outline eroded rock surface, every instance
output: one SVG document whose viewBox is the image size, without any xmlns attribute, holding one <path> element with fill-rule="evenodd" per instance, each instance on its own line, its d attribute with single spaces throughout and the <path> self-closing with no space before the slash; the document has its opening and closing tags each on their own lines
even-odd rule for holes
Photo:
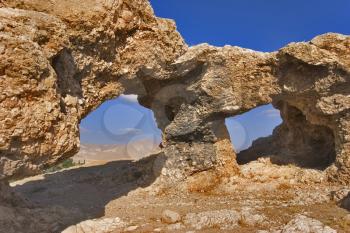
<svg viewBox="0 0 350 233">
<path fill-rule="evenodd" d="M 79 232 L 84 233 L 107 233 L 115 231 L 118 229 L 124 228 L 127 224 L 121 220 L 121 219 L 117 217 L 118 218 L 111 218 L 99 219 L 87 220 L 80 223 L 76 225 L 70 227 L 61 232 L 64 233 L 75 233 Z"/>
<path fill-rule="evenodd" d="M 278 86 L 272 70 L 273 54 L 262 53 L 236 47 L 227 46 L 223 48 L 218 48 L 204 44 L 191 48 L 174 62 L 174 81 L 160 91 L 160 95 L 156 95 L 150 107 L 154 110 L 157 119 L 165 119 L 164 127 L 165 147 L 164 152 L 167 158 L 166 164 L 163 173 L 168 176 L 181 178 L 190 176 L 202 171 L 209 171 L 205 176 L 212 176 L 213 169 L 215 174 L 212 183 L 216 180 L 234 173 L 238 170 L 235 160 L 235 154 L 230 142 L 228 133 L 224 122 L 226 117 L 236 115 L 260 105 L 266 104 L 272 101 L 270 95 L 278 93 Z M 173 96 L 166 90 L 177 90 Z"/>
<path fill-rule="evenodd" d="M 239 161 L 250 161 L 262 156 L 271 156 L 277 164 L 296 164 L 302 167 L 326 170 L 330 179 L 348 184 L 349 178 L 348 162 L 349 154 L 349 83 L 349 37 L 337 34 L 326 34 L 315 38 L 311 42 L 293 43 L 275 53 L 262 53 L 240 48 L 227 46 L 220 48 L 204 45 L 194 46 L 173 63 L 175 80 L 168 85 L 169 89 L 182 93 L 175 95 L 175 101 L 171 101 L 162 94 L 159 106 L 152 107 L 158 119 L 165 119 L 167 124 L 164 128 L 166 163 L 163 174 L 173 177 L 185 177 L 192 176 L 197 182 L 202 183 L 202 175 L 196 175 L 201 171 L 206 171 L 204 177 L 211 183 L 218 182 L 223 175 L 236 173 L 234 155 L 230 147 L 226 130 L 223 123 L 225 118 L 243 113 L 255 107 L 271 103 L 282 112 L 283 123 L 274 132 L 272 138 L 260 139 L 247 151 L 240 153 Z M 213 169 L 215 178 L 211 178 Z M 168 94 L 173 92 L 164 91 Z"/>
<path fill-rule="evenodd" d="M 79 132 L 78 125 L 81 119 L 106 100 L 120 95 L 125 89 L 120 80 L 136 79 L 141 80 L 145 77 L 144 73 L 151 72 L 154 79 L 162 79 L 165 75 L 167 65 L 184 52 L 186 46 L 170 20 L 156 18 L 148 2 L 139 0 L 131 1 L 84 1 L 84 5 L 78 1 L 1 1 L 0 16 L 0 35 L 1 39 L 0 54 L 0 88 L 1 92 L 0 99 L 0 158 L 1 177 L 17 177 L 37 173 L 44 168 L 76 153 L 79 147 Z"/>
<path fill-rule="evenodd" d="M 206 171 L 212 183 L 239 171 L 224 122 L 225 118 L 243 113 L 260 105 L 271 103 L 281 111 L 284 122 L 275 131 L 271 138 L 258 140 L 249 151 L 241 153 L 239 160 L 243 161 L 267 155 L 280 155 L 281 160 L 307 167 L 327 168 L 332 179 L 347 183 L 349 175 L 349 37 L 337 34 L 328 34 L 317 37 L 310 42 L 290 44 L 276 53 L 263 53 L 231 46 L 219 48 L 204 44 L 188 48 L 176 31 L 174 23 L 168 20 L 156 18 L 148 2 L 135 0 L 131 1 L 87 1 L 82 5 L 76 1 L 2 1 L 0 10 L 1 32 L 1 110 L 0 121 L 3 126 L 1 130 L 1 176 L 6 179 L 38 173 L 42 169 L 76 153 L 79 147 L 79 134 L 78 125 L 81 119 L 104 101 L 124 93 L 138 94 L 141 103 L 154 110 L 159 126 L 164 132 L 163 153 L 166 159 L 162 174 L 177 180 Z"/>
<path fill-rule="evenodd" d="M 239 154 L 239 161 L 244 162 L 249 161 L 257 157 L 269 155 L 279 155 L 276 162 L 281 163 L 290 162 L 298 164 L 303 167 L 310 167 L 324 169 L 328 167 L 328 171 L 335 180 L 347 182 L 349 174 L 347 170 L 349 153 L 349 87 L 349 52 L 349 37 L 335 34 L 327 34 L 314 38 L 310 43 L 299 43 L 291 44 L 280 50 L 277 55 L 278 61 L 277 72 L 281 93 L 273 97 L 273 105 L 280 110 L 283 121 L 282 125 L 275 129 L 272 136 L 264 139 L 258 139 L 251 148 Z"/>
<path fill-rule="evenodd" d="M 337 231 L 325 225 L 319 221 L 305 216 L 303 215 L 298 215 L 285 226 L 283 228 L 280 232 L 283 233 L 336 233 Z"/>
<path fill-rule="evenodd" d="M 350 183 L 350 36 L 331 33 L 319 36 L 309 42 L 293 43 L 273 53 L 264 53 L 236 47 L 227 46 L 220 48 L 204 44 L 188 48 L 172 21 L 155 17 L 148 2 L 141 0 L 121 1 L 88 0 L 83 2 L 74 0 L 5 0 L 0 3 L 0 177 L 4 184 L 10 179 L 36 174 L 45 168 L 75 154 L 79 148 L 79 121 L 105 101 L 125 93 L 137 94 L 141 104 L 153 110 L 160 128 L 164 132 L 163 148 L 154 166 L 169 181 L 187 180 L 191 191 L 203 191 L 211 189 L 228 177 L 239 174 L 239 167 L 224 122 L 225 118 L 243 113 L 258 106 L 271 103 L 281 111 L 283 122 L 271 137 L 257 140 L 250 149 L 239 154 L 239 161 L 250 161 L 262 156 L 268 156 L 277 163 L 289 163 L 326 170 L 328 179 L 342 183 Z"/>
</svg>

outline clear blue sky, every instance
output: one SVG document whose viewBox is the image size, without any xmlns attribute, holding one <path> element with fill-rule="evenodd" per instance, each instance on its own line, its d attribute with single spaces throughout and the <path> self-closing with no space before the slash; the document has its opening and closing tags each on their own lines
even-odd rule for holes
<svg viewBox="0 0 350 233">
<path fill-rule="evenodd" d="M 179 31 L 189 45 L 195 45 L 201 43 L 207 43 L 218 46 L 229 45 L 235 45 L 261 51 L 274 51 L 293 41 L 306 41 L 312 39 L 314 36 L 328 32 L 336 32 L 344 34 L 350 34 L 350 0 L 209 0 L 150 0 L 157 16 L 175 20 Z M 129 96 L 110 101 L 104 104 L 81 122 L 81 137 L 82 143 L 112 144 L 123 144 L 135 136 L 148 138 L 155 134 L 158 141 L 161 133 L 156 129 L 151 112 L 136 103 L 135 97 Z M 273 128 L 281 122 L 278 112 L 268 105 L 253 110 L 243 115 L 228 119 L 226 123 L 230 132 L 233 142 L 239 150 L 248 147 L 253 139 L 271 134 Z"/>
<path fill-rule="evenodd" d="M 193 45 L 206 42 L 210 44 L 220 46 L 227 45 L 235 45 L 261 51 L 273 51 L 293 41 L 300 41 L 309 40 L 317 35 L 328 32 L 337 32 L 345 34 L 350 34 L 350 0 L 151 0 L 151 3 L 157 16 L 161 17 L 175 19 L 179 30 L 188 44 Z"/>
</svg>

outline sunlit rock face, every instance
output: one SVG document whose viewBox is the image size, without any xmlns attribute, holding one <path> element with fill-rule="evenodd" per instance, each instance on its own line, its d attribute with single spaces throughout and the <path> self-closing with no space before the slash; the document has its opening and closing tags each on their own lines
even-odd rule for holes
<svg viewBox="0 0 350 233">
<path fill-rule="evenodd" d="M 273 96 L 273 105 L 280 110 L 283 121 L 282 125 L 276 128 L 271 137 L 257 140 L 250 149 L 241 152 L 238 159 L 244 162 L 263 155 L 272 155 L 277 163 L 295 163 L 303 167 L 310 167 L 327 170 L 330 179 L 345 183 L 349 183 L 349 134 L 350 130 L 349 126 L 350 88 L 349 45 L 350 37 L 336 34 L 326 34 L 315 38 L 307 43 L 297 43 L 291 44 L 280 50 L 277 55 L 277 62 L 276 73 L 281 91 L 278 95 Z"/>
<path fill-rule="evenodd" d="M 167 160 L 162 173 L 170 177 L 181 178 L 190 176 L 204 171 L 219 177 L 224 177 L 237 172 L 238 168 L 235 159 L 235 153 L 230 142 L 228 133 L 224 122 L 226 117 L 233 116 L 258 106 L 272 102 L 271 95 L 280 92 L 272 69 L 274 60 L 273 54 L 262 53 L 236 47 L 230 47 L 218 48 L 204 44 L 191 48 L 173 63 L 173 82 L 167 84 L 155 97 L 150 106 L 154 111 L 156 117 L 160 120 L 164 135 L 164 150 Z"/>
<path fill-rule="evenodd" d="M 164 177 L 174 180 L 181 180 L 191 176 L 195 177 L 204 172 L 218 178 L 228 176 L 239 170 L 224 122 L 224 118 L 243 113 L 258 106 L 271 103 L 282 112 L 283 124 L 276 129 L 272 138 L 255 143 L 249 151 L 249 159 L 272 153 L 307 166 L 324 166 L 331 178 L 340 182 L 348 182 L 350 177 L 350 99 L 350 37 L 337 34 L 328 34 L 317 37 L 310 42 L 291 44 L 274 53 L 263 53 L 241 48 L 227 46 L 219 48 L 204 44 L 188 48 L 170 20 L 156 18 L 148 2 L 140 0 L 124 1 L 108 1 L 96 0 L 82 1 L 5 0 L 0 3 L 0 124 L 0 172 L 3 179 L 25 176 L 37 173 L 49 166 L 76 153 L 79 147 L 79 132 L 78 125 L 81 119 L 102 103 L 123 93 L 138 95 L 141 104 L 152 109 L 164 134 L 162 156 L 165 160 L 160 168 Z M 317 159 L 323 162 L 313 164 Z M 245 159 L 242 152 L 239 157 Z"/>
<path fill-rule="evenodd" d="M 216 48 L 205 44 L 189 48 L 187 52 L 174 62 L 173 82 L 167 82 L 164 91 L 167 95 L 159 95 L 152 107 L 157 117 L 166 123 L 161 126 L 165 134 L 164 149 L 167 159 L 164 173 L 172 177 L 187 177 L 202 171 L 214 171 L 219 176 L 236 172 L 235 154 L 227 141 L 228 135 L 223 122 L 226 117 L 237 115 L 264 104 L 271 103 L 281 112 L 283 123 L 275 129 L 273 136 L 266 139 L 260 139 L 248 150 L 240 153 L 239 160 L 248 161 L 263 156 L 272 156 L 275 163 L 282 164 L 297 164 L 298 166 L 326 170 L 330 179 L 345 183 L 349 182 L 349 130 L 350 84 L 349 61 L 350 37 L 337 34 L 326 34 L 318 37 L 309 42 L 293 43 L 275 53 L 262 53 L 236 47 Z"/>
<path fill-rule="evenodd" d="M 185 51 L 186 46 L 172 21 L 156 18 L 148 2 L 140 0 L 126 1 L 73 1 L 69 0 L 45 1 L 15 1 L 11 0 L 0 2 L 0 77 L 0 173 L 3 178 L 24 176 L 34 174 L 46 167 L 75 154 L 79 147 L 79 121 L 90 112 L 106 100 L 117 96 L 124 92 L 124 88 L 120 80 L 143 79 L 145 72 L 152 72 L 154 79 L 160 79 L 166 76 L 166 66 Z"/>
<path fill-rule="evenodd" d="M 344 183 L 349 183 L 350 173 L 350 146 L 350 126 L 349 122 L 350 110 L 350 37 L 337 34 L 326 34 L 315 38 L 308 43 L 298 43 L 292 44 L 280 50 L 277 57 L 279 60 L 278 75 L 279 83 L 282 89 L 282 93 L 274 98 L 274 102 L 277 108 L 283 109 L 287 105 L 299 110 L 306 120 L 302 131 L 304 140 L 299 146 L 299 150 L 304 150 L 304 157 L 306 161 L 311 157 L 317 159 L 320 165 L 324 167 L 330 165 L 326 170 L 329 174 L 330 179 Z M 300 140 L 295 136 L 300 129 L 299 127 L 289 127 L 291 131 L 286 131 L 284 134 L 294 135 L 294 139 L 288 138 L 293 142 Z M 318 155 L 308 155 L 305 153 L 309 148 Z M 284 146 L 292 151 L 295 147 L 292 142 L 290 147 Z M 286 103 L 279 106 L 279 102 Z M 293 124 L 293 117 L 289 122 Z M 288 124 L 288 119 L 287 121 L 282 124 Z M 285 150 L 282 146 L 281 151 Z"/>
</svg>

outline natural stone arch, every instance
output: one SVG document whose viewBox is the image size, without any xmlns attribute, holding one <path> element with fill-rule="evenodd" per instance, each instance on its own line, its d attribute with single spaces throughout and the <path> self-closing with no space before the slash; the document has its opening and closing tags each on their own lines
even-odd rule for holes
<svg viewBox="0 0 350 233">
<path fill-rule="evenodd" d="M 0 165 L 2 178 L 18 177 L 37 173 L 44 168 L 74 154 L 79 148 L 78 128 L 79 120 L 106 100 L 136 88 L 135 93 L 140 95 L 141 104 L 154 110 L 164 132 L 164 153 L 167 158 L 163 174 L 171 178 L 182 179 L 204 171 L 219 177 L 234 173 L 237 169 L 234 155 L 224 123 L 224 118 L 239 114 L 261 105 L 283 101 L 299 109 L 310 123 L 327 127 L 333 131 L 336 151 L 336 162 L 329 170 L 330 177 L 342 182 L 349 182 L 349 91 L 349 37 L 336 34 L 327 34 L 316 38 L 309 42 L 292 44 L 274 53 L 263 53 L 241 48 L 228 46 L 217 48 L 205 44 L 188 48 L 178 33 L 173 22 L 155 17 L 148 3 L 140 0 L 126 2 L 87 1 L 88 10 L 84 15 L 78 1 L 52 1 L 48 3 L 41 1 L 2 1 L 1 7 L 16 7 L 24 9 L 0 8 L 0 20 L 5 26 L 0 33 L 0 37 L 6 46 L 1 49 L 0 86 L 2 90 L 0 97 L 0 123 L 6 127 L 1 128 L 0 152 L 1 158 Z M 163 88 L 180 85 L 180 97 L 164 103 L 160 97 Z M 74 11 L 78 17 L 69 13 Z"/>
<path fill-rule="evenodd" d="M 324 160 L 319 165 L 326 167 L 330 178 L 337 177 L 337 173 L 344 175 L 344 154 L 348 154 L 347 148 L 343 138 L 349 130 L 345 124 L 349 108 L 348 100 L 343 94 L 348 92 L 348 87 L 339 87 L 344 83 L 348 83 L 349 75 L 343 55 L 337 56 L 334 61 L 333 46 L 340 47 L 345 46 L 349 38 L 333 34 L 316 37 L 312 42 L 293 44 L 282 49 L 276 54 L 259 53 L 234 47 L 217 48 L 205 45 L 196 46 L 191 48 L 182 56 L 177 59 L 172 66 L 172 78 L 164 83 L 158 83 L 158 89 L 153 96 L 143 96 L 144 103 L 152 108 L 151 102 L 157 101 L 156 95 L 163 90 L 172 97 L 171 90 L 180 93 L 174 96 L 179 98 L 174 103 L 160 93 L 161 108 L 152 106 L 155 112 L 161 112 L 160 118 L 168 118 L 167 109 L 171 109 L 171 117 L 163 126 L 165 134 L 165 145 L 164 152 L 167 156 L 166 169 L 164 173 L 173 178 L 183 178 L 204 171 L 219 177 L 225 174 L 233 174 L 237 169 L 234 152 L 229 143 L 229 138 L 223 122 L 226 117 L 239 114 L 261 105 L 272 103 L 281 111 L 285 119 L 280 131 L 272 140 L 279 141 L 288 133 L 283 125 L 293 124 L 293 112 L 302 114 L 305 120 L 304 127 L 289 127 L 288 130 L 295 135 L 291 139 L 291 145 L 277 143 L 276 151 L 283 154 L 287 151 L 293 151 L 298 154 L 304 154 L 308 151 L 322 154 L 316 158 Z M 294 147 L 298 140 L 298 135 L 302 134 L 305 140 L 300 146 L 299 153 Z M 327 46 L 328 52 L 323 48 L 331 37 L 339 43 Z M 310 164 L 307 157 L 301 156 L 302 163 Z M 342 106 L 338 110 L 334 111 L 338 106 Z M 315 52 L 310 56 L 310 50 Z M 348 182 L 343 177 L 342 182 Z M 340 101 L 334 105 L 335 100 Z M 325 153 L 324 148 L 329 148 Z"/>
<path fill-rule="evenodd" d="M 235 154 L 224 121 L 226 117 L 233 116 L 251 108 L 271 102 L 268 92 L 264 92 L 263 90 L 274 85 L 274 79 L 268 66 L 271 58 L 268 54 L 259 53 L 234 47 L 217 48 L 206 45 L 200 45 L 189 49 L 187 53 L 174 62 L 174 81 L 166 83 L 164 88 L 155 95 L 156 99 L 140 101 L 146 103 L 152 102 L 157 104 L 150 104 L 156 115 L 166 117 L 166 109 L 172 109 L 172 121 L 168 121 L 164 128 L 165 136 L 165 145 L 164 152 L 168 157 L 163 174 L 176 179 L 181 179 L 204 171 L 218 178 L 236 174 L 238 169 L 235 159 Z M 244 71 L 240 65 L 236 66 L 237 63 L 245 63 L 250 67 Z M 261 72 L 257 70 L 259 66 L 267 69 Z M 268 90 L 272 93 L 277 89 L 271 88 Z M 171 101 L 173 95 L 177 101 Z M 259 90 L 254 94 L 252 90 Z M 254 74 L 260 73 L 258 77 Z"/>
<path fill-rule="evenodd" d="M 0 5 L 27 9 L 23 10 L 8 8 L 0 8 L 0 20 L 4 27 L 0 33 L 1 40 L 6 46 L 1 48 L 1 106 L 1 124 L 7 126 L 1 129 L 0 150 L 1 157 L 0 166 L 2 178 L 6 179 L 31 175 L 76 153 L 79 147 L 79 136 L 78 125 L 80 120 L 104 101 L 119 96 L 125 89 L 119 80 L 124 79 L 139 79 L 143 73 L 152 72 L 155 79 L 166 73 L 165 66 L 184 52 L 186 46 L 170 20 L 159 19 L 154 16 L 148 1 L 132 1 L 126 2 L 114 1 L 112 5 L 104 1 L 86 2 L 85 6 L 90 6 L 89 10 L 83 14 L 79 1 L 69 1 L 39 2 L 27 1 L 22 4 L 11 1 L 3 1 Z M 74 11 L 80 17 L 70 14 Z"/>
</svg>

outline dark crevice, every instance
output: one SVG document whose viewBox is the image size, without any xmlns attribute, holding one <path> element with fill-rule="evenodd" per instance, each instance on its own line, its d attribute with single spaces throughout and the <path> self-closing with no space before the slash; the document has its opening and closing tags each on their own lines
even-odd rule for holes
<svg viewBox="0 0 350 233">
<path fill-rule="evenodd" d="M 82 96 L 81 79 L 77 75 L 77 68 L 73 57 L 68 49 L 64 49 L 58 53 L 52 60 L 52 66 L 57 74 L 58 86 L 58 91 L 62 97 L 69 95 L 81 98 Z"/>
</svg>

